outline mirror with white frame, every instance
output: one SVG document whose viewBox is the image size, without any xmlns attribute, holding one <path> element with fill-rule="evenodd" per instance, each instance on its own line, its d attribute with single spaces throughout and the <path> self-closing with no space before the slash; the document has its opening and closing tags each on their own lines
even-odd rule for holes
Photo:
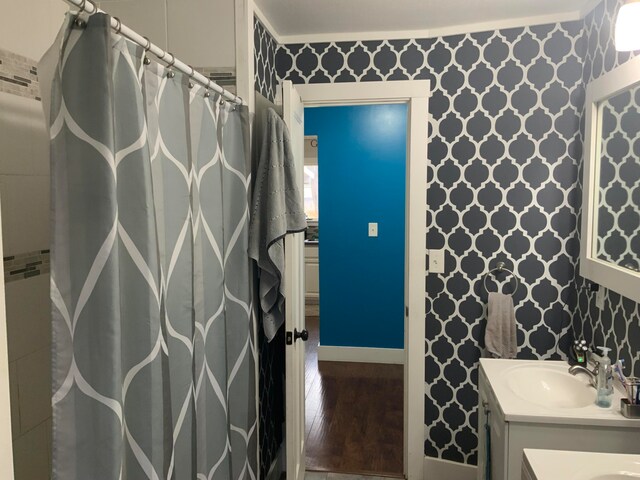
<svg viewBox="0 0 640 480">
<path fill-rule="evenodd" d="M 640 58 L 636 58 L 593 81 L 587 86 L 585 155 L 581 259 L 580 270 L 582 276 L 636 301 L 640 301 Z"/>
</svg>

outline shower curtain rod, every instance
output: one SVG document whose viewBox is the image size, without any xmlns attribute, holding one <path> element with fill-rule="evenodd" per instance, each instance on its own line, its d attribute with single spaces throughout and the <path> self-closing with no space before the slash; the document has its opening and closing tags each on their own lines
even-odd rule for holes
<svg viewBox="0 0 640 480">
<path fill-rule="evenodd" d="M 156 45 L 150 42 L 148 38 L 144 37 L 125 25 L 116 17 L 111 16 L 110 20 L 112 29 L 118 33 L 144 48 L 146 51 L 151 53 L 170 67 L 180 71 L 186 74 L 195 81 L 216 92 L 231 102 L 241 105 L 245 104 L 242 98 L 228 91 L 198 72 L 192 67 L 177 59 L 173 54 L 162 49 Z M 80 12 L 85 12 L 91 15 L 100 12 L 107 13 L 100 9 L 90 0 L 63 0 L 67 3 L 80 9 Z M 164 58 L 168 56 L 172 57 L 170 59 Z"/>
</svg>

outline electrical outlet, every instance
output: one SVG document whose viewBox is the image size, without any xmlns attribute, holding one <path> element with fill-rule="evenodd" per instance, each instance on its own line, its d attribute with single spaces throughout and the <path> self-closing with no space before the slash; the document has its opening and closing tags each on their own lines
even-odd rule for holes
<svg viewBox="0 0 640 480">
<path fill-rule="evenodd" d="M 429 249 L 429 273 L 444 273 L 445 269 L 445 249 Z"/>
<path fill-rule="evenodd" d="M 600 287 L 596 293 L 596 305 L 599 310 L 603 310 L 604 309 L 605 299 L 605 289 L 601 284 Z"/>
<path fill-rule="evenodd" d="M 368 226 L 368 236 L 371 237 L 377 237 L 378 235 L 378 223 L 369 223 Z"/>
</svg>

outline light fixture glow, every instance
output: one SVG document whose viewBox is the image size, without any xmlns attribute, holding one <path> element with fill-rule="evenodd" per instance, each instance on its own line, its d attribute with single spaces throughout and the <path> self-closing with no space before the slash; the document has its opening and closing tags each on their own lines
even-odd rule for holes
<svg viewBox="0 0 640 480">
<path fill-rule="evenodd" d="M 629 0 L 619 10 L 616 22 L 615 31 L 615 42 L 616 50 L 621 51 L 631 51 L 640 50 L 640 0 Z"/>
</svg>

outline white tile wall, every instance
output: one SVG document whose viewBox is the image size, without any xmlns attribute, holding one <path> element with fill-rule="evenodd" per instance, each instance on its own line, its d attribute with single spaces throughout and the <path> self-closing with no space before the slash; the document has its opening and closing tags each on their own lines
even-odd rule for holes
<svg viewBox="0 0 640 480">
<path fill-rule="evenodd" d="M 15 480 L 46 480 L 50 478 L 51 465 L 50 348 L 49 275 L 43 275 L 5 284 L 6 295 L 12 428 L 14 450 Z M 48 141 L 41 102 L 21 96 L 26 93 L 17 88 L 14 94 L 0 92 L 0 197 L 2 201 L 2 233 L 4 241 L 4 256 L 49 249 L 49 168 Z M 34 0 L 26 10 L 24 0 L 0 0 L 0 48 L 34 60 L 28 65 L 35 65 L 37 61 L 51 45 L 61 25 L 68 5 L 60 0 Z"/>
<path fill-rule="evenodd" d="M 50 349 L 51 339 L 49 290 L 49 274 L 44 274 L 34 277 L 5 284 L 9 356 L 10 360 L 9 367 L 12 428 L 14 447 L 15 480 L 45 480 L 49 478 L 50 464 L 51 436 L 49 432 L 51 427 L 51 359 Z"/>
<path fill-rule="evenodd" d="M 45 447 L 46 447 L 48 462 L 48 471 L 51 472 L 52 468 L 52 453 L 51 449 L 52 441 L 52 419 L 50 418 L 45 422 L 45 426 L 46 434 L 47 438 Z"/>
<path fill-rule="evenodd" d="M 38 60 L 50 46 L 55 38 L 61 26 L 68 7 L 66 3 L 60 0 L 34 0 L 27 6 L 24 0 L 1 0 L 2 12 L 0 19 L 0 47 L 30 58 Z"/>
<path fill-rule="evenodd" d="M 174 53 L 187 64 L 203 67 L 235 67 L 234 0 L 168 0 L 161 2 L 157 0 L 137 0 L 135 1 L 102 1 L 97 3 L 109 14 L 119 17 L 128 26 L 148 37 L 159 46 Z M 194 16 L 193 12 L 200 13 Z"/>
<path fill-rule="evenodd" d="M 41 102 L 33 99 L 4 92 L 0 92 L 0 143 L 1 147 L 0 164 L 0 175 L 49 175 L 49 141 L 45 125 L 45 119 Z"/>
<path fill-rule="evenodd" d="M 48 302 L 48 289 L 49 275 L 44 275 L 6 284 L 7 320 L 10 361 L 9 366 L 11 405 L 12 431 L 14 446 L 15 480 L 44 480 L 49 478 L 51 441 L 51 401 L 50 318 Z"/>
<path fill-rule="evenodd" d="M 14 458 L 15 480 L 48 480 L 50 477 L 50 456 L 47 442 L 49 437 L 48 428 L 49 422 L 44 422 L 32 429 L 26 434 L 14 440 Z"/>
<path fill-rule="evenodd" d="M 9 341 L 9 358 L 11 362 L 50 346 L 51 340 L 51 328 L 49 290 L 49 275 L 45 274 L 33 278 L 7 283 L 5 285 L 8 337 Z"/>
<path fill-rule="evenodd" d="M 305 480 L 391 480 L 391 477 L 369 476 L 353 474 L 330 473 L 326 472 L 306 472 L 305 476 Z"/>
<path fill-rule="evenodd" d="M 17 376 L 17 366 L 15 361 L 9 363 L 9 378 L 10 396 L 11 412 L 12 434 L 12 438 L 17 438 L 20 434 L 19 402 Z"/>
<path fill-rule="evenodd" d="M 48 346 L 16 361 L 20 419 L 20 426 L 21 434 L 25 434 L 38 425 L 51 417 L 51 374 L 50 347 Z"/>
<path fill-rule="evenodd" d="M 49 222 L 50 218 L 49 207 L 49 187 L 50 177 L 45 175 L 0 175 L 0 196 L 2 203 L 2 218 L 4 249 L 4 256 L 49 248 Z"/>
</svg>

